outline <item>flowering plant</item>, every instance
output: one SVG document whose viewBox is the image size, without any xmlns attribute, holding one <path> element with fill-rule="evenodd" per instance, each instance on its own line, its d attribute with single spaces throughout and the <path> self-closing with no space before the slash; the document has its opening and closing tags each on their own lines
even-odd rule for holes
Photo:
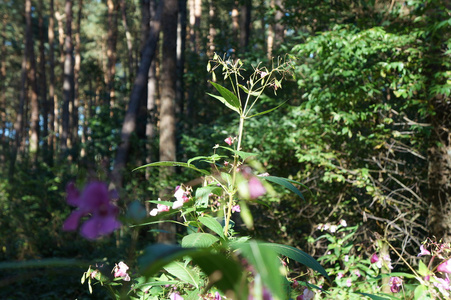
<svg viewBox="0 0 451 300">
<path fill-rule="evenodd" d="M 153 206 L 146 217 L 134 223 L 135 227 L 150 226 L 164 222 L 172 222 L 187 229 L 179 245 L 157 244 L 149 245 L 141 254 L 135 265 L 130 261 L 119 262 L 112 268 L 90 266 L 83 276 L 83 282 L 87 281 L 90 288 L 93 281 L 106 286 L 117 297 L 134 297 L 141 299 L 284 299 L 292 297 L 299 299 L 313 299 L 315 286 L 294 280 L 289 274 L 288 266 L 281 258 L 287 258 L 305 265 L 328 278 L 328 274 L 320 264 L 308 254 L 292 246 L 264 242 L 238 235 L 234 219 L 239 214 L 246 228 L 253 228 L 253 220 L 250 208 L 258 198 L 262 200 L 266 194 L 274 194 L 273 184 L 280 185 L 293 192 L 303 200 L 303 196 L 296 186 L 302 184 L 292 180 L 267 174 L 256 158 L 258 154 L 244 151 L 243 143 L 245 120 L 271 112 L 280 106 L 261 112 L 255 112 L 257 103 L 265 89 L 271 89 L 275 92 L 281 88 L 282 79 L 289 73 L 290 63 L 279 60 L 271 69 L 258 65 L 247 80 L 242 74 L 245 64 L 240 60 L 224 60 L 216 54 L 207 66 L 213 77 L 211 84 L 220 95 L 210 94 L 239 116 L 238 133 L 226 136 L 223 142 L 213 146 L 213 154 L 194 157 L 185 162 L 160 161 L 142 166 L 134 170 L 152 167 L 170 167 L 179 166 L 193 170 L 202 176 L 202 186 L 179 185 L 173 190 L 172 197 L 148 201 Z M 97 238 L 110 233 L 119 227 L 116 207 L 109 199 L 106 184 L 92 183 L 85 188 L 81 198 L 72 184 L 68 188 L 68 203 L 80 208 L 71 214 L 65 226 L 65 230 L 75 230 L 81 217 L 90 214 L 94 216 L 88 221 L 96 225 L 82 225 L 82 235 L 88 238 Z M 216 82 L 216 71 L 221 69 L 223 78 L 230 81 L 230 90 Z M 98 194 L 99 198 L 90 207 L 83 199 L 96 198 Z M 202 162 L 210 163 L 212 171 L 199 166 Z M 135 211 L 130 215 L 136 215 L 139 205 L 128 209 Z"/>
</svg>

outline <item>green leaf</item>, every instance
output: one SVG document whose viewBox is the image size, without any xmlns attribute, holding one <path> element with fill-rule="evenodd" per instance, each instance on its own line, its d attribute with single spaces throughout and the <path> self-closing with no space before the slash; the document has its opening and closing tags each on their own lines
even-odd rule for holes
<svg viewBox="0 0 451 300">
<path fill-rule="evenodd" d="M 221 187 L 215 186 L 207 186 L 196 189 L 195 195 L 196 201 L 196 206 L 199 207 L 208 207 L 209 195 L 212 193 L 217 195 L 221 195 L 222 190 Z"/>
<path fill-rule="evenodd" d="M 430 298 L 425 298 L 427 291 L 427 287 L 424 285 L 420 285 L 416 287 L 414 291 L 414 299 L 417 300 L 428 299 Z"/>
<path fill-rule="evenodd" d="M 217 237 L 211 234 L 207 233 L 194 233 L 186 236 L 182 239 L 182 247 L 186 248 L 193 247 L 205 248 L 210 246 L 219 240 Z"/>
<path fill-rule="evenodd" d="M 212 253 L 210 249 L 204 249 L 183 248 L 174 245 L 158 244 L 154 244 L 146 248 L 143 255 L 137 259 L 141 274 L 148 278 L 152 276 L 166 265 L 185 256 L 191 257 L 194 264 L 198 265 L 209 277 L 209 281 L 220 290 L 225 293 L 229 292 L 230 290 L 234 291 L 235 296 L 230 299 L 247 299 L 247 285 L 242 280 L 243 271 L 241 265 L 234 259 L 223 254 Z"/>
<path fill-rule="evenodd" d="M 262 176 L 264 177 L 259 177 L 261 178 L 280 185 L 288 189 L 296 194 L 305 201 L 305 199 L 301 192 L 290 182 L 292 182 L 299 183 L 285 178 L 273 176 Z"/>
<path fill-rule="evenodd" d="M 245 160 L 250 157 L 255 156 L 256 156 L 259 154 L 247 152 L 235 150 L 231 148 L 222 146 L 219 146 L 219 147 L 230 151 L 237 155 L 242 159 Z"/>
<path fill-rule="evenodd" d="M 175 261 L 165 266 L 164 268 L 167 272 L 180 279 L 180 280 L 190 284 L 196 287 L 197 288 L 199 288 L 199 280 L 200 282 L 199 274 L 188 265 L 183 264 L 185 263 Z"/>
<path fill-rule="evenodd" d="M 288 101 L 284 101 L 284 102 L 273 108 L 259 113 L 246 117 L 247 118 L 251 118 L 257 116 L 266 114 L 271 112 L 277 109 L 286 103 Z"/>
<path fill-rule="evenodd" d="M 180 162 L 164 161 L 159 161 L 161 162 L 157 162 L 144 165 L 134 169 L 131 171 L 134 171 L 145 168 L 150 167 L 157 167 L 161 166 L 166 167 L 177 167 L 177 166 L 189 168 L 201 173 L 205 175 L 210 175 L 210 171 L 209 173 L 208 171 L 203 169 L 199 169 L 194 166 L 187 163 Z"/>
<path fill-rule="evenodd" d="M 211 217 L 209 217 L 203 216 L 205 217 L 200 217 L 198 218 L 199 222 L 200 222 L 208 228 L 219 235 L 221 238 L 225 239 L 224 233 L 223 232 L 223 228 L 219 222 L 215 219 Z"/>
<path fill-rule="evenodd" d="M 279 244 L 271 243 L 264 243 L 264 245 L 270 248 L 278 254 L 283 255 L 304 265 L 320 273 L 329 280 L 330 279 L 326 271 L 314 258 L 303 251 L 298 249 L 291 246 Z"/>
<path fill-rule="evenodd" d="M 283 277 L 281 274 L 280 269 L 281 265 L 276 253 L 269 247 L 265 244 L 259 243 L 253 240 L 239 244 L 231 244 L 238 249 L 241 253 L 255 268 L 261 277 L 262 280 L 271 292 L 274 299 L 286 299 L 283 287 Z"/>
<path fill-rule="evenodd" d="M 211 94 L 207 94 L 217 99 L 231 109 L 239 113 L 240 115 L 241 109 L 241 103 L 240 101 L 235 94 L 222 86 L 218 84 L 211 81 L 210 82 L 218 91 L 221 95 L 222 97 Z"/>
<path fill-rule="evenodd" d="M 390 298 L 387 298 L 375 295 L 364 293 L 357 293 L 355 294 L 359 294 L 365 296 L 366 296 L 374 300 L 386 300 Z"/>
</svg>

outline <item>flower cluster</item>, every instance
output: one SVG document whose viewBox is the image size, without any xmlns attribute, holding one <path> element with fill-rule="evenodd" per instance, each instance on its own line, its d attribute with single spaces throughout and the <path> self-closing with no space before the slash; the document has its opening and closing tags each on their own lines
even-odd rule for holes
<svg viewBox="0 0 451 300">
<path fill-rule="evenodd" d="M 391 264 L 391 259 L 389 255 L 387 254 L 383 255 L 380 259 L 379 256 L 375 253 L 371 256 L 370 261 L 371 263 L 376 265 L 379 269 L 384 265 L 389 269 L 393 269 L 392 265 Z"/>
<path fill-rule="evenodd" d="M 183 186 L 177 186 L 175 189 L 174 198 L 175 196 L 176 200 L 172 205 L 172 209 L 176 209 L 181 208 L 184 204 L 190 200 L 189 195 L 190 194 L 189 189 L 185 190 Z M 157 208 L 151 210 L 150 213 L 151 216 L 155 216 L 160 213 L 169 211 L 171 207 L 163 204 L 162 204 L 157 203 Z M 160 197 L 157 201 L 161 201 Z"/>
<path fill-rule="evenodd" d="M 120 263 L 115 266 L 113 270 L 115 279 L 116 278 L 121 278 L 125 281 L 130 281 L 130 277 L 127 271 L 129 268 L 125 263 L 121 261 Z"/>
<path fill-rule="evenodd" d="M 63 230 L 68 231 L 73 231 L 77 229 L 81 218 L 88 215 L 92 217 L 81 226 L 81 234 L 86 238 L 92 240 L 104 235 L 110 234 L 115 230 L 120 228 L 121 224 L 117 219 L 119 211 L 118 207 L 111 203 L 110 195 L 106 184 L 101 182 L 90 182 L 85 188 L 81 194 L 80 193 L 73 183 L 69 183 L 66 188 L 67 196 L 67 203 L 70 205 L 79 208 L 73 212 L 64 223 Z"/>
<path fill-rule="evenodd" d="M 324 230 L 332 232 L 330 233 L 335 233 L 341 225 L 341 227 L 347 227 L 347 223 L 346 220 L 342 219 L 337 223 L 339 224 L 334 224 L 328 223 L 322 224 L 322 223 L 317 226 L 317 229 L 322 231 Z"/>
</svg>

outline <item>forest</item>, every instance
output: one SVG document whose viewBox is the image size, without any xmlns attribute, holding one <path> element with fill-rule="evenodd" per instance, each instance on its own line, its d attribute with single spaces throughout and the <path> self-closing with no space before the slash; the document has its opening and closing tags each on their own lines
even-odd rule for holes
<svg viewBox="0 0 451 300">
<path fill-rule="evenodd" d="M 450 299 L 451 249 L 451 0 L 105 0 L 0 0 L 0 299 L 281 299 Z"/>
</svg>

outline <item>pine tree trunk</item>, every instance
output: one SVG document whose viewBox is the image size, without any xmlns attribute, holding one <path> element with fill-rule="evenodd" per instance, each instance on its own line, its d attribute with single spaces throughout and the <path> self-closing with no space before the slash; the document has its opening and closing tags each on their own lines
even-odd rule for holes
<svg viewBox="0 0 451 300">
<path fill-rule="evenodd" d="M 58 126 L 55 126 L 55 111 L 54 113 L 55 106 L 54 101 L 55 103 L 55 66 L 54 43 L 54 0 L 50 0 L 48 33 L 49 53 L 49 99 L 48 97 L 49 105 L 49 131 L 50 135 L 48 139 L 49 149 L 48 157 L 48 161 L 49 165 L 53 166 L 53 160 L 54 148 L 56 144 L 56 137 L 55 130 Z"/>
<path fill-rule="evenodd" d="M 44 8 L 43 0 L 39 0 L 38 18 L 39 24 L 39 36 L 40 42 L 39 46 L 40 60 L 40 95 L 43 111 L 42 117 L 43 121 L 43 158 L 46 163 L 49 163 L 48 156 L 48 150 L 49 120 L 49 105 L 47 95 L 46 65 L 45 48 L 45 40 L 43 18 L 42 16 Z"/>
<path fill-rule="evenodd" d="M 79 120 L 78 109 L 80 105 L 80 94 L 79 87 L 81 63 L 81 55 L 80 51 L 81 45 L 81 41 L 80 37 L 81 31 L 81 22 L 82 16 L 83 0 L 79 0 L 78 5 L 78 12 L 76 24 L 76 28 L 74 50 L 75 61 L 74 62 L 74 69 L 73 73 L 74 79 L 74 91 L 73 106 L 71 116 L 71 144 L 78 147 L 79 141 L 78 132 Z"/>
<path fill-rule="evenodd" d="M 31 96 L 30 100 L 31 114 L 30 123 L 31 121 L 30 130 L 30 141 L 29 139 L 30 150 L 33 160 L 37 160 L 37 154 L 39 147 L 39 112 L 38 93 L 37 89 L 36 66 L 36 61 L 34 51 L 34 45 L 32 28 L 31 5 L 31 0 L 26 0 L 25 5 L 26 31 L 26 48 L 28 60 L 28 81 L 31 88 Z"/>
<path fill-rule="evenodd" d="M 175 109 L 176 87 L 176 66 L 177 62 L 176 51 L 177 24 L 178 4 L 177 0 L 165 0 L 163 20 L 163 44 L 162 49 L 163 53 L 162 60 L 161 87 L 160 130 L 160 161 L 176 161 L 176 128 Z M 175 227 L 173 223 L 162 223 L 160 227 L 163 231 L 158 237 L 158 242 L 163 243 L 175 243 Z M 174 172 L 174 168 L 161 168 L 160 175 L 162 181 L 168 180 Z M 161 196 L 167 197 L 168 191 L 162 191 Z"/>
<path fill-rule="evenodd" d="M 108 14 L 107 52 L 107 77 L 106 84 L 107 86 L 110 104 L 110 115 L 112 118 L 114 114 L 113 109 L 115 106 L 115 89 L 114 84 L 116 69 L 116 56 L 117 34 L 117 10 L 118 6 L 116 0 L 107 0 Z"/>
<path fill-rule="evenodd" d="M 73 51 L 72 34 L 72 10 L 73 4 L 72 0 L 66 0 L 65 8 L 66 20 L 65 47 L 64 73 L 63 94 L 62 121 L 62 125 L 61 148 L 64 153 L 70 145 L 70 116 L 69 105 L 72 101 L 73 91 L 73 64 L 72 55 Z"/>
<path fill-rule="evenodd" d="M 247 52 L 248 50 L 250 34 L 251 21 L 252 1 L 250 0 L 246 0 L 241 7 L 240 24 L 240 52 L 243 53 Z"/>
</svg>

